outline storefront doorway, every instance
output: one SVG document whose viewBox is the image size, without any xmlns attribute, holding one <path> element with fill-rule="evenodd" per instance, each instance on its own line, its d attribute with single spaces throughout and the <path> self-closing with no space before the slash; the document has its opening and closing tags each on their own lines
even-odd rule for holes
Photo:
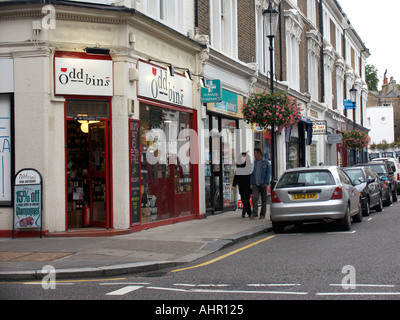
<svg viewBox="0 0 400 320">
<path fill-rule="evenodd" d="M 111 228 L 110 183 L 110 140 L 109 101 L 79 100 L 67 100 L 66 107 L 66 136 L 67 208 L 67 223 L 68 229 L 73 228 L 90 227 Z"/>
<path fill-rule="evenodd" d="M 236 154 L 235 129 L 239 129 L 239 124 L 237 119 L 223 117 L 211 113 L 207 115 L 205 129 L 210 130 L 210 136 L 205 138 L 205 152 L 208 153 L 205 160 L 205 178 L 206 202 L 207 212 L 212 213 L 221 212 L 225 210 L 231 210 L 237 206 L 237 193 L 232 190 L 232 185 L 235 173 L 235 158 Z"/>
</svg>

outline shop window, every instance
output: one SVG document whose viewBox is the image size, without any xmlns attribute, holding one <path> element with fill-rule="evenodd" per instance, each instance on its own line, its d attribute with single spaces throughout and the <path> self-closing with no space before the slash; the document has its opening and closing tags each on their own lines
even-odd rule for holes
<svg viewBox="0 0 400 320">
<path fill-rule="evenodd" d="M 192 117 L 191 113 L 174 110 L 146 104 L 140 104 L 140 113 L 141 125 L 140 129 L 141 145 L 141 201 L 142 213 L 141 222 L 143 223 L 185 216 L 193 214 L 193 176 L 192 163 L 182 163 L 178 157 L 178 153 L 181 146 L 187 142 L 186 139 L 179 139 L 179 133 L 183 130 L 192 128 Z"/>
<path fill-rule="evenodd" d="M 13 121 L 12 112 L 12 101 L 11 103 L 13 97 L 8 94 L 0 94 L 0 132 L 1 144 L 0 163 L 1 167 L 0 174 L 0 206 L 10 206 L 12 203 L 12 194 L 13 156 L 14 152 L 12 143 L 13 139 L 12 134 L 12 125 Z"/>
</svg>

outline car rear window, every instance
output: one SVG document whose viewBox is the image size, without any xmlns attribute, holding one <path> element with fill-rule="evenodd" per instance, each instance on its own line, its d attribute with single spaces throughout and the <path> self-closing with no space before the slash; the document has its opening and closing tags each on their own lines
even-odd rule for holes
<svg viewBox="0 0 400 320">
<path fill-rule="evenodd" d="M 286 172 L 278 182 L 277 188 L 285 188 L 307 186 L 316 186 L 331 185 L 335 185 L 335 179 L 330 171 L 323 171 L 319 170 L 317 171 L 304 171 Z"/>
<path fill-rule="evenodd" d="M 361 184 L 365 182 L 365 178 L 362 169 L 347 169 L 343 171 L 347 172 L 346 173 L 350 178 L 353 181 L 359 180 Z"/>
<path fill-rule="evenodd" d="M 370 166 L 379 176 L 386 175 L 386 168 L 384 164 L 371 164 Z"/>
</svg>

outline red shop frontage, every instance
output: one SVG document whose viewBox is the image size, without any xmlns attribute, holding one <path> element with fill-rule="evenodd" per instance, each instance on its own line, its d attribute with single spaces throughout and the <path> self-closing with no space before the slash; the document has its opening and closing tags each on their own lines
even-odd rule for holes
<svg viewBox="0 0 400 320">
<path fill-rule="evenodd" d="M 131 191 L 131 229 L 135 231 L 172 223 L 190 220 L 199 217 L 199 200 L 198 155 L 197 141 L 188 137 L 189 132 L 197 133 L 197 110 L 193 108 L 192 88 L 193 83 L 184 76 L 176 73 L 172 77 L 165 68 L 139 60 L 138 69 L 140 74 L 138 84 L 139 120 L 130 119 Z"/>
</svg>

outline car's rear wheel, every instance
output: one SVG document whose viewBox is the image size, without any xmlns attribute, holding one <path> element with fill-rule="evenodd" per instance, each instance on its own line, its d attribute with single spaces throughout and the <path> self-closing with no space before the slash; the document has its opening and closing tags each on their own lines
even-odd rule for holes
<svg viewBox="0 0 400 320">
<path fill-rule="evenodd" d="M 285 228 L 285 223 L 281 222 L 275 222 L 273 221 L 272 223 L 273 231 L 277 234 L 283 233 Z"/>
<path fill-rule="evenodd" d="M 344 231 L 349 231 L 351 228 L 351 218 L 349 206 L 347 206 L 345 215 L 342 219 L 338 220 L 339 228 Z"/>
<path fill-rule="evenodd" d="M 358 213 L 353 217 L 353 221 L 358 223 L 362 222 L 363 217 L 362 212 L 361 206 L 361 202 L 360 200 L 358 207 Z"/>
<path fill-rule="evenodd" d="M 392 196 L 392 192 L 389 189 L 388 187 L 387 192 L 387 200 L 385 202 L 385 206 L 390 206 L 393 202 Z"/>
<path fill-rule="evenodd" d="M 367 198 L 366 205 L 366 207 L 363 213 L 363 216 L 367 217 L 370 216 L 370 199 Z"/>
<path fill-rule="evenodd" d="M 379 203 L 378 206 L 375 207 L 375 210 L 378 212 L 382 212 L 383 210 L 383 206 L 382 195 L 380 195 Z"/>
</svg>

